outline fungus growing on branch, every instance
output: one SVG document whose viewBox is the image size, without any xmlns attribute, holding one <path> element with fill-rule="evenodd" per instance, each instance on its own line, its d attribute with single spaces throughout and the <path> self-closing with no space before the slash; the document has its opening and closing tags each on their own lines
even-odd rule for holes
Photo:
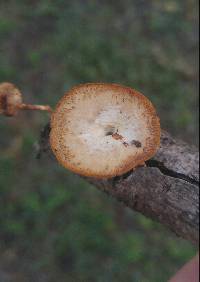
<svg viewBox="0 0 200 282">
<path fill-rule="evenodd" d="M 159 147 L 160 141 L 160 126 L 159 119 L 151 102 L 142 94 L 128 87 L 115 84 L 92 83 L 77 86 L 68 91 L 59 102 L 51 117 L 51 125 L 50 142 L 52 150 L 60 163 L 65 167 L 81 175 L 99 178 L 108 178 L 123 174 L 143 164 L 154 155 Z"/>
</svg>

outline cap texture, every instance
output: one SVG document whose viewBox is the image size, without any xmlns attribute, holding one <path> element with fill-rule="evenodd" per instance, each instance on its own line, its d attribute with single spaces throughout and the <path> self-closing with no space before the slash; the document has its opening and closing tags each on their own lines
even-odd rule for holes
<svg viewBox="0 0 200 282">
<path fill-rule="evenodd" d="M 159 119 L 151 102 L 145 96 L 133 89 L 121 85 L 101 83 L 90 83 L 77 86 L 73 88 L 65 94 L 59 102 L 54 112 L 51 117 L 51 125 L 50 142 L 52 150 L 60 163 L 65 167 L 81 175 L 99 178 L 108 178 L 122 174 L 140 165 L 153 156 L 159 147 L 160 141 L 160 126 Z"/>
</svg>

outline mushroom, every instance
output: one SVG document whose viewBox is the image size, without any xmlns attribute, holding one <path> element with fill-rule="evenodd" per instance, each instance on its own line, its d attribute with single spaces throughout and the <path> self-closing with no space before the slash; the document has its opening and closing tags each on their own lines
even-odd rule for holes
<svg viewBox="0 0 200 282">
<path fill-rule="evenodd" d="M 89 83 L 77 86 L 68 91 L 60 100 L 51 116 L 50 145 L 57 159 L 65 168 L 69 169 L 78 174 L 85 176 L 99 178 L 109 178 L 123 174 L 139 166 L 143 165 L 145 161 L 151 158 L 156 152 L 159 147 L 160 141 L 160 126 L 159 119 L 151 102 L 145 96 L 133 89 L 121 85 L 104 83 Z"/>
<path fill-rule="evenodd" d="M 18 111 L 21 110 L 39 110 L 51 112 L 52 111 L 50 107 L 45 105 L 36 105 L 24 104 L 23 102 L 22 95 L 18 88 L 14 87 L 16 86 L 11 83 L 5 82 L 0 84 L 0 114 L 2 114 L 6 116 L 13 116 L 17 115 Z"/>
</svg>

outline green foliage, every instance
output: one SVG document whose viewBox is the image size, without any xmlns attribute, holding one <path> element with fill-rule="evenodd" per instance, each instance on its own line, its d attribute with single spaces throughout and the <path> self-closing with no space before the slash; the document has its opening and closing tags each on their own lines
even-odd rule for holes
<svg viewBox="0 0 200 282">
<path fill-rule="evenodd" d="M 120 83 L 131 86 L 141 91 L 153 101 L 160 115 L 162 126 L 184 139 L 196 143 L 196 104 L 197 100 L 196 89 L 197 71 L 194 66 L 197 49 L 197 35 L 194 30 L 197 16 L 195 1 L 168 0 L 164 1 L 80 1 L 47 0 L 31 1 L 9 1 L 0 2 L 0 80 L 15 82 L 24 94 L 25 101 L 55 105 L 64 92 L 74 85 L 85 82 L 99 81 Z M 179 239 L 158 224 L 140 215 L 128 210 L 62 168 L 56 163 L 44 157 L 39 161 L 35 159 L 35 146 L 40 130 L 49 118 L 44 115 L 24 112 L 15 119 L 0 118 L 0 252 L 0 261 L 11 262 L 25 281 L 35 281 L 37 272 L 41 282 L 46 281 L 123 282 L 156 282 L 165 281 L 186 261 L 195 254 L 195 249 L 188 243 Z M 7 254 L 7 249 L 16 254 L 12 260 Z M 13 273 L 13 266 L 8 272 Z"/>
</svg>

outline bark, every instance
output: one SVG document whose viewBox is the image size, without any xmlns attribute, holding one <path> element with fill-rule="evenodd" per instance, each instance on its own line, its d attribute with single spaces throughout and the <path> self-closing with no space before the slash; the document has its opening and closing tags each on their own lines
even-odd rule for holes
<svg viewBox="0 0 200 282">
<path fill-rule="evenodd" d="M 140 167 L 121 176 L 110 179 L 104 179 L 84 178 L 89 182 L 108 194 L 112 196 L 130 208 L 143 214 L 148 217 L 158 221 L 169 228 L 179 236 L 190 241 L 195 244 L 198 244 L 199 236 L 199 156 L 197 149 L 181 141 L 173 139 L 171 135 L 163 131 L 161 138 L 161 145 L 159 150 L 154 157 L 146 162 L 146 166 Z M 40 151 L 38 157 L 43 152 L 50 152 L 48 140 L 50 128 L 46 126 L 41 135 L 40 144 Z"/>
</svg>

